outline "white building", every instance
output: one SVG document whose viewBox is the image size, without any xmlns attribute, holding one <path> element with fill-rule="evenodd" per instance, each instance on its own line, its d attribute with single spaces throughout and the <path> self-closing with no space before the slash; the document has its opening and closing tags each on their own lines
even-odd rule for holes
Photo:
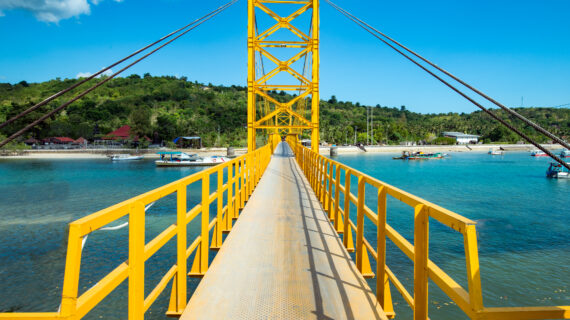
<svg viewBox="0 0 570 320">
<path fill-rule="evenodd" d="M 457 132 L 443 132 L 443 136 L 452 138 L 456 139 L 457 144 L 475 144 L 477 143 L 480 136 L 476 135 L 468 134 Z"/>
</svg>

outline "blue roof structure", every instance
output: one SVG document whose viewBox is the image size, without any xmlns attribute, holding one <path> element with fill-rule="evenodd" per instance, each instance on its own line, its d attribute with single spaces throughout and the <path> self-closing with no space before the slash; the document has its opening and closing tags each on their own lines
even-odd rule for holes
<svg viewBox="0 0 570 320">
<path fill-rule="evenodd" d="M 180 139 L 187 140 L 199 140 L 202 138 L 198 136 L 189 136 L 187 137 L 178 137 L 173 140 L 174 143 L 177 143 Z"/>
</svg>

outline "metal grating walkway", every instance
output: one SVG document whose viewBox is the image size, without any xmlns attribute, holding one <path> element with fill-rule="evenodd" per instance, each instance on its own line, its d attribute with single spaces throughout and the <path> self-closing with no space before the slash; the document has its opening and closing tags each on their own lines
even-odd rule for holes
<svg viewBox="0 0 570 320">
<path fill-rule="evenodd" d="M 181 319 L 185 320 L 196 319 L 387 319 L 376 298 L 348 254 L 292 155 L 289 146 L 282 142 L 277 148 L 269 166 L 230 234 L 191 299 Z"/>
</svg>

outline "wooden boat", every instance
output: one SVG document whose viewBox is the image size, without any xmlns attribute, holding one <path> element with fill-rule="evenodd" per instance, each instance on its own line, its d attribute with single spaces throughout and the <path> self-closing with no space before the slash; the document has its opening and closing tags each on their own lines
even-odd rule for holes
<svg viewBox="0 0 570 320">
<path fill-rule="evenodd" d="M 156 166 L 161 167 L 193 166 L 214 166 L 226 162 L 231 160 L 226 157 L 218 156 L 202 157 L 196 154 L 189 154 L 182 152 L 168 152 L 157 152 L 160 156 L 160 160 L 155 161 Z"/>
<path fill-rule="evenodd" d="M 443 159 L 444 157 L 444 155 L 443 154 L 438 152 L 437 153 L 433 153 L 415 152 L 417 153 L 413 153 L 408 159 L 409 160 L 422 160 L 439 159 Z"/>
<path fill-rule="evenodd" d="M 570 150 L 566 149 L 565 149 L 561 151 L 560 156 L 561 157 L 570 157 Z"/>
<path fill-rule="evenodd" d="M 393 159 L 398 160 L 423 160 L 438 159 L 442 159 L 446 156 L 445 155 L 439 152 L 435 153 L 425 153 L 421 151 L 417 152 L 414 152 L 404 151 L 400 157 L 393 157 Z"/>
</svg>

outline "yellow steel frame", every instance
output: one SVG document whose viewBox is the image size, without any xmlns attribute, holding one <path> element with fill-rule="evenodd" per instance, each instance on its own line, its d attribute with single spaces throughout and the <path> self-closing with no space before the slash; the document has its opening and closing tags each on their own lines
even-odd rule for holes
<svg viewBox="0 0 570 320">
<path fill-rule="evenodd" d="M 187 304 L 187 277 L 202 277 L 208 269 L 209 249 L 219 249 L 222 244 L 222 233 L 231 231 L 233 221 L 239 217 L 239 213 L 257 185 L 270 160 L 271 155 L 280 139 L 277 135 L 272 135 L 268 145 L 232 160 L 192 175 L 82 218 L 70 224 L 61 306 L 60 312 L 36 313 L 0 313 L 0 319 L 81 319 L 117 287 L 128 278 L 128 316 L 129 320 L 144 319 L 145 313 L 172 280 L 172 286 L 167 316 L 180 316 Z M 128 215 L 129 225 L 129 249 L 128 260 L 122 263 L 83 294 L 78 296 L 82 247 L 83 238 L 100 228 Z M 177 215 L 176 222 L 165 229 L 157 237 L 145 243 L 145 205 L 175 193 L 177 198 Z M 176 235 L 177 247 L 176 263 L 168 270 L 153 290 L 145 296 L 145 262 Z M 187 198 L 187 189 L 191 184 L 200 182 L 202 186 L 202 202 L 189 210 L 186 208 Z M 187 225 L 200 215 L 201 233 L 188 245 Z M 217 187 L 213 193 L 210 189 L 210 179 L 213 174 L 217 175 Z M 212 220 L 209 209 L 213 201 L 217 201 L 217 210 Z M 194 254 L 191 270 L 187 270 L 187 260 Z M 213 228 L 213 236 L 210 240 L 210 232 Z"/>
<path fill-rule="evenodd" d="M 256 150 L 256 131 L 264 129 L 285 135 L 294 131 L 311 130 L 311 137 L 313 149 L 318 151 L 319 136 L 319 0 L 292 1 L 284 0 L 248 0 L 248 150 Z M 292 24 L 293 20 L 312 8 L 312 35 L 307 35 Z M 277 21 L 270 29 L 258 33 L 255 26 L 256 16 L 256 7 Z M 277 67 L 258 78 L 256 74 L 256 63 L 255 58 L 257 53 L 276 64 Z M 312 70 L 311 79 L 307 79 L 303 74 L 292 67 L 295 62 L 310 54 L 312 61 Z M 266 50 L 266 48 L 293 48 L 302 49 L 295 56 L 285 61 L 280 60 Z M 297 79 L 301 83 L 298 85 L 268 85 L 267 82 L 281 72 L 285 72 Z M 299 96 L 288 102 L 282 103 L 272 98 L 267 92 L 271 90 L 299 91 Z M 266 4 L 276 4 L 285 5 L 289 4 L 302 5 L 299 9 L 286 17 L 282 17 L 266 6 Z M 312 98 L 311 119 L 306 119 L 304 114 L 300 114 L 294 110 L 293 106 L 309 96 Z M 300 41 L 288 41 L 268 40 L 266 39 L 282 28 L 289 30 L 298 37 Z M 275 109 L 270 112 L 266 109 L 266 113 L 261 115 L 259 120 L 256 115 L 256 106 L 258 97 L 274 105 Z M 304 103 L 301 109 L 304 110 Z"/>
<path fill-rule="evenodd" d="M 376 179 L 340 163 L 327 158 L 302 146 L 294 136 L 288 136 L 287 141 L 295 152 L 295 156 L 316 194 L 338 233 L 343 235 L 343 242 L 348 251 L 356 252 L 356 266 L 365 278 L 376 277 L 377 299 L 389 316 L 394 317 L 390 288 L 390 283 L 394 286 L 413 310 L 415 320 L 428 320 L 428 280 L 430 279 L 439 287 L 472 319 L 570 319 L 570 306 L 486 308 L 483 304 L 476 231 L 476 223 L 457 214 Z M 429 259 L 429 228 L 430 218 L 445 225 L 463 235 L 468 283 L 468 291 L 463 288 L 440 268 Z M 386 222 L 387 210 L 386 204 L 388 195 L 414 208 L 414 244 L 409 242 Z M 409 293 L 396 276 L 386 265 L 386 239 L 390 239 L 402 252 L 414 262 L 414 294 Z M 364 220 L 366 216 L 377 228 L 377 247 L 375 248 L 364 237 Z M 376 189 L 378 206 L 376 212 L 365 205 L 365 187 Z M 358 182 L 357 196 L 351 193 L 350 181 L 353 176 Z M 356 206 L 356 224 L 349 219 L 350 203 Z M 372 271 L 369 254 L 376 260 L 376 268 Z M 344 176 L 345 185 L 341 185 L 341 176 Z M 340 201 L 340 193 L 344 196 L 344 202 Z M 352 237 L 356 230 L 356 238 Z"/>
</svg>

